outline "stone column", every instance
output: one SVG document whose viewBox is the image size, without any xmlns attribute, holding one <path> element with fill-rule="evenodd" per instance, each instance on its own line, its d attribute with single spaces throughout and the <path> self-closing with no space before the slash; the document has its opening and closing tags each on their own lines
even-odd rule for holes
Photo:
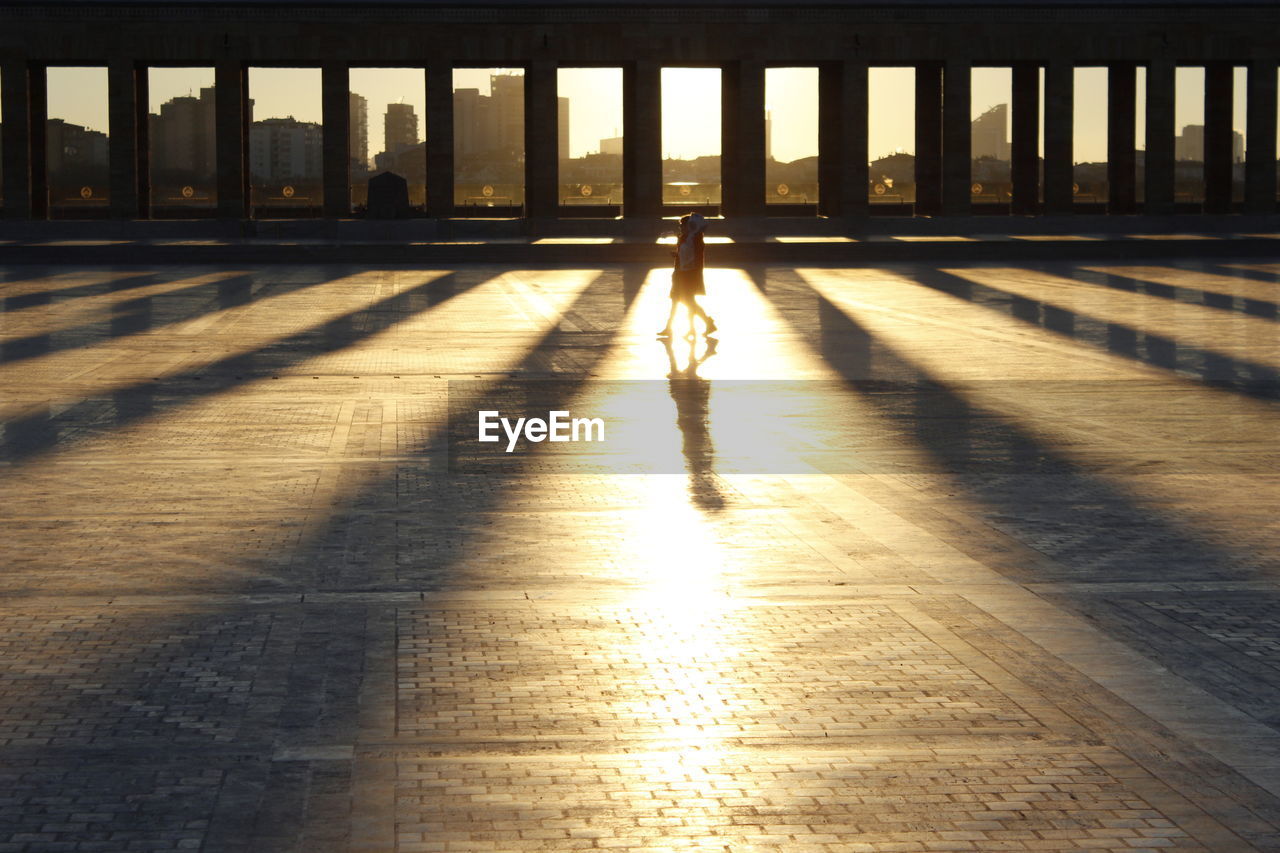
<svg viewBox="0 0 1280 853">
<path fill-rule="evenodd" d="M 965 59 L 946 60 L 943 76 L 943 177 L 942 186 L 943 214 L 949 216 L 963 216 L 971 213 L 971 189 L 972 179 L 970 80 L 970 63 Z"/>
<path fill-rule="evenodd" d="M 1223 214 L 1230 212 L 1232 189 L 1232 160 L 1233 68 L 1230 62 L 1216 62 L 1205 65 L 1205 103 L 1204 156 L 1205 198 L 1204 209 L 1206 213 Z"/>
<path fill-rule="evenodd" d="M 148 120 L 147 70 L 128 60 L 112 61 L 108 68 L 108 113 L 109 205 L 111 218 L 119 219 L 145 218 L 149 213 Z"/>
<path fill-rule="evenodd" d="M 428 216 L 438 219 L 452 218 L 454 210 L 454 114 L 451 65 L 443 62 L 435 62 L 428 65 L 425 71 L 426 103 L 425 107 L 427 164 L 426 191 Z"/>
<path fill-rule="evenodd" d="M 1274 213 L 1276 209 L 1276 190 L 1277 64 L 1275 60 L 1256 60 L 1248 65 L 1245 212 L 1255 214 Z"/>
<path fill-rule="evenodd" d="M 722 70 L 721 142 L 722 148 L 721 164 L 722 202 L 721 209 L 724 216 L 763 216 L 765 212 L 765 127 L 764 66 L 757 62 L 744 60 L 726 64 Z"/>
<path fill-rule="evenodd" d="M 624 215 L 630 217 L 660 217 L 662 210 L 661 116 L 661 69 L 657 63 L 649 60 L 639 60 L 624 66 L 624 149 L 623 160 L 624 182 Z"/>
<path fill-rule="evenodd" d="M 350 99 L 349 70 L 345 64 L 335 62 L 322 65 L 322 140 L 323 210 L 326 218 L 351 218 L 350 160 L 351 156 L 350 133 Z"/>
<path fill-rule="evenodd" d="M 868 212 L 868 67 L 863 61 L 844 61 L 826 64 L 819 68 L 819 210 L 822 215 L 833 217 L 865 217 Z"/>
<path fill-rule="evenodd" d="M 37 124 L 43 129 L 46 109 L 43 102 L 36 108 L 31 77 L 37 74 L 43 79 L 43 69 L 30 69 L 26 62 L 5 62 L 0 71 L 0 112 L 3 117 L 3 174 L 4 216 L 10 219 L 26 219 L 35 217 L 36 180 L 34 173 L 33 140 L 38 134 L 42 152 L 44 133 L 35 133 Z M 39 183 L 41 193 L 45 184 L 42 178 Z"/>
<path fill-rule="evenodd" d="M 1044 213 L 1052 215 L 1072 214 L 1074 202 L 1073 140 L 1074 112 L 1074 67 L 1068 60 L 1053 60 L 1046 65 L 1045 78 Z"/>
<path fill-rule="evenodd" d="M 215 118 L 218 213 L 220 218 L 240 219 L 248 216 L 249 196 L 248 129 L 250 119 L 247 90 L 248 86 L 247 71 L 242 62 L 227 60 L 218 62 L 215 68 Z"/>
<path fill-rule="evenodd" d="M 1168 215 L 1174 212 L 1175 140 L 1174 117 L 1175 67 L 1169 60 L 1151 60 L 1147 69 L 1146 102 L 1146 144 L 1145 169 L 1144 213 L 1148 215 Z"/>
<path fill-rule="evenodd" d="M 525 120 L 525 183 L 526 215 L 530 218 L 554 218 L 558 211 L 558 119 L 557 72 L 554 63 L 542 59 L 530 63 L 526 71 L 524 86 Z"/>
<path fill-rule="evenodd" d="M 1012 199 L 1011 212 L 1018 215 L 1033 215 L 1039 210 L 1040 65 L 1033 63 L 1014 64 L 1012 71 L 1012 122 L 1011 157 Z"/>
<path fill-rule="evenodd" d="M 916 198 L 916 214 L 932 216 L 940 213 L 942 202 L 942 82 L 942 66 L 938 64 L 924 64 L 916 67 L 915 108 L 915 132 L 916 154 L 915 166 Z"/>
<path fill-rule="evenodd" d="M 1110 63 L 1108 70 L 1108 179 L 1109 188 L 1108 212 L 1114 214 L 1132 214 L 1136 208 L 1135 160 L 1136 128 L 1136 64 L 1131 62 Z"/>
</svg>

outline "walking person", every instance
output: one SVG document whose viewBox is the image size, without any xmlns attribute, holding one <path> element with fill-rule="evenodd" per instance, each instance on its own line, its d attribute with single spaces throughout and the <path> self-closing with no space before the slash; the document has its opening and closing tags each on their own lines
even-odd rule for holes
<svg viewBox="0 0 1280 853">
<path fill-rule="evenodd" d="M 671 307 L 666 325 L 658 333 L 658 337 L 667 338 L 671 336 L 675 317 L 678 307 L 683 304 L 689 314 L 690 330 L 687 337 L 692 338 L 697 334 L 693 318 L 702 318 L 704 325 L 704 334 L 709 335 L 718 328 L 713 320 L 698 303 L 696 297 L 705 294 L 703 274 L 705 250 L 703 232 L 706 222 L 704 217 L 695 212 L 686 215 L 679 220 L 680 228 L 670 293 Z"/>
</svg>

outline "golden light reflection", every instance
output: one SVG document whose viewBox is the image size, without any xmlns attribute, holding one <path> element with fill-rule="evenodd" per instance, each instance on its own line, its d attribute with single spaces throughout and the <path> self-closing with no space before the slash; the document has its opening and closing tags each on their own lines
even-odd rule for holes
<svg viewBox="0 0 1280 853">
<path fill-rule="evenodd" d="M 33 376 L 59 377 L 80 375 L 86 359 L 106 366 L 95 368 L 92 393 L 107 394 L 137 385 L 140 371 L 146 371 L 147 378 L 162 379 L 198 371 L 221 362 L 262 350 L 293 335 L 366 310 L 386 296 L 370 285 L 377 276 L 369 273 L 357 274 L 273 294 L 238 305 L 216 308 L 179 320 L 155 330 L 146 330 L 75 349 L 56 351 L 0 366 L 0 388 L 30 382 Z M 198 338 L 216 325 L 236 323 L 238 319 L 268 311 L 273 322 L 257 324 L 238 323 L 235 335 L 219 336 L 220 346 L 207 346 Z M 17 402 L 0 406 L 0 419 L 19 417 L 27 404 Z M 450 274 L 446 270 L 418 272 L 416 286 L 422 286 Z"/>
<path fill-rule="evenodd" d="M 1233 547 L 1267 549 L 1269 543 L 1252 540 L 1253 530 L 1239 524 L 1239 508 L 1230 502 L 1203 501 L 1204 470 L 1212 470 L 1220 488 L 1233 481 L 1244 494 L 1255 488 L 1271 488 L 1270 475 L 1249 461 L 1249 447 L 1267 447 L 1280 424 L 1272 402 L 1208 387 L 1196 380 L 1142 364 L 1098 348 L 1095 342 L 1067 339 L 1046 329 L 1033 328 L 995 307 L 975 304 L 922 285 L 907 274 L 888 270 L 798 270 L 811 287 L 888 348 L 899 362 L 915 368 L 983 411 L 997 414 L 1019 431 L 1133 502 L 1159 516 L 1176 506 L 1190 536 L 1218 542 L 1224 529 L 1232 531 Z M 997 278 L 968 269 L 952 271 L 1040 301 L 1049 296 L 1067 306 L 1095 298 L 1091 313 L 1100 320 L 1133 320 L 1134 303 L 1120 301 L 1119 317 L 1109 311 L 1108 289 L 1047 276 L 1043 288 L 1034 283 L 1040 273 L 1017 269 Z M 1179 338 L 1202 334 L 1206 308 L 1187 306 L 1200 312 L 1184 312 Z M 1214 455 L 1226 431 L 1245 453 L 1240 462 Z M 1094 382 L 1091 394 L 1072 396 L 1066 383 Z"/>
<path fill-rule="evenodd" d="M 1277 325 L 1270 319 L 1238 313 L 1228 314 L 1203 305 L 1177 301 L 1148 294 L 1090 284 L 1040 271 L 1031 272 L 1022 268 L 942 269 L 947 274 L 1069 312 L 1124 326 L 1144 334 L 1154 334 L 1203 351 L 1231 357 L 1231 349 L 1223 346 L 1224 338 L 1233 342 L 1246 341 L 1249 361 L 1271 367 L 1280 367 L 1280 352 L 1268 351 L 1265 342 L 1280 344 Z M 1148 268 L 1094 268 L 1095 272 L 1132 275 L 1134 279 L 1187 286 L 1187 279 Z M 1247 285 L 1237 281 L 1234 289 L 1246 289 Z M 1213 280 L 1196 273 L 1196 279 Z M 1230 336 L 1223 334 L 1223 329 L 1230 329 Z"/>
<path fill-rule="evenodd" d="M 5 478 L 11 515 L 24 516 L 17 497 L 34 495 L 31 511 L 47 514 L 36 499 L 60 482 L 59 516 L 73 523 L 99 516 L 105 499 L 134 509 L 123 521 L 138 552 L 151 554 L 154 561 L 122 568 L 132 589 L 141 593 L 166 588 L 171 582 L 182 590 L 265 568 L 241 562 L 255 552 L 238 539 L 274 538 L 286 559 L 297 544 L 322 533 L 332 521 L 333 505 L 352 499 L 384 473 L 377 459 L 333 465 L 344 460 L 358 402 L 327 387 L 291 385 L 282 401 L 277 380 L 269 376 L 249 379 L 163 406 L 97 435 L 14 462 Z M 450 371 L 508 371 L 552 328 L 582 290 L 600 274 L 594 270 L 504 272 L 381 330 L 346 342 L 340 350 L 303 359 L 281 370 L 282 382 L 310 381 L 312 373 L 331 372 L 337 359 L 393 366 L 387 357 L 418 368 L 431 366 L 431 351 L 415 352 L 411 344 L 420 334 L 502 326 L 502 347 L 465 349 L 450 343 L 442 365 Z M 293 316 L 280 318 L 292 328 L 309 327 L 370 306 L 387 272 L 357 275 L 314 286 L 305 312 L 298 301 Z M 82 463 L 130 459 L 116 468 L 108 488 L 66 483 L 66 473 Z M 249 528 L 227 542 L 224 528 L 201 523 L 183 527 L 184 518 L 201 518 L 212 502 L 221 509 L 231 505 Z M 82 558 L 83 542 L 73 535 L 52 536 L 40 561 L 49 565 L 72 565 Z M 408 453 L 418 453 L 445 433 L 443 395 L 416 400 L 437 416 Z M 272 322 L 234 336 L 236 353 L 249 353 L 282 338 Z M 101 381 L 87 381 L 83 396 L 99 396 L 137 381 L 104 371 Z M 403 292 L 435 281 L 446 273 L 430 271 L 394 275 L 395 287 Z M 228 355 L 207 342 L 194 357 L 209 363 Z M 99 574 L 104 581 L 120 581 L 124 575 L 104 568 Z M 539 287 L 516 286 L 535 274 Z M 269 309 L 272 320 L 285 306 L 275 302 Z M 281 476 L 280 463 L 288 463 L 289 473 Z M 180 337 L 172 346 L 189 348 Z M 264 307 L 265 300 L 241 308 Z M 175 458 L 192 460 L 175 467 Z"/>
<path fill-rule="evenodd" d="M 1210 294 L 1218 294 L 1257 300 L 1275 300 L 1276 294 L 1276 281 L 1259 281 L 1246 275 L 1214 273 L 1199 269 L 1191 273 L 1184 269 L 1158 265 L 1134 265 L 1096 266 L 1083 267 L 1094 274 L 1127 277 L 1135 284 L 1151 282 L 1179 288 L 1204 291 Z M 1261 272 L 1273 277 L 1279 275 L 1272 265 L 1231 264 L 1223 263 L 1222 269 Z"/>
</svg>

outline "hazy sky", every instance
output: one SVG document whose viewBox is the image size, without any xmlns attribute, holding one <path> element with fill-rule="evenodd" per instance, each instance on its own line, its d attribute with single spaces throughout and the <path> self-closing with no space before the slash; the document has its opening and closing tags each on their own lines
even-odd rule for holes
<svg viewBox="0 0 1280 853">
<path fill-rule="evenodd" d="M 717 69 L 665 68 L 663 72 L 663 153 L 686 157 L 720 151 L 719 77 Z M 570 98 L 570 154 L 575 157 L 598 149 L 599 141 L 621 130 L 621 69 L 560 69 L 560 94 Z M 772 145 L 775 158 L 785 161 L 816 154 L 817 76 L 814 68 L 778 69 L 767 72 L 766 105 L 772 115 Z M 873 68 L 870 72 L 869 151 L 873 159 L 899 150 L 914 152 L 914 74 L 911 69 Z M 321 120 L 320 70 L 254 68 L 250 74 L 250 93 L 255 102 L 254 119 L 289 116 L 305 121 Z M 107 131 L 107 85 L 105 68 L 49 68 L 49 115 L 98 130 Z M 370 155 L 382 150 L 383 114 L 388 103 L 411 102 L 420 118 L 419 134 L 425 133 L 423 75 L 421 69 L 351 69 L 351 89 L 368 98 Z M 1106 159 L 1106 73 L 1104 68 L 1081 68 L 1076 71 L 1076 127 L 1074 159 L 1078 162 Z M 153 111 L 171 97 L 195 93 L 214 82 L 212 68 L 152 69 L 150 79 L 150 106 Z M 1203 123 L 1203 68 L 1178 68 L 1175 127 Z M 1010 102 L 1010 70 L 977 68 L 973 69 L 971 111 L 975 117 L 994 104 Z M 456 69 L 453 86 L 476 88 L 487 94 L 490 69 Z M 1244 131 L 1245 69 L 1237 67 L 1234 104 L 1236 130 Z M 1139 73 L 1139 118 L 1145 101 L 1144 75 Z M 1145 143 L 1141 118 L 1137 122 L 1139 148 Z"/>
</svg>

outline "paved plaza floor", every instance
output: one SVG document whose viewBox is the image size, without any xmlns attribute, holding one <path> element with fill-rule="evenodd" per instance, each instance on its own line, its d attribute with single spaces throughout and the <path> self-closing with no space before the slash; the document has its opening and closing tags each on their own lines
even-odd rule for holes
<svg viewBox="0 0 1280 853">
<path fill-rule="evenodd" d="M 658 342 L 670 272 L 649 266 L 418 265 L 12 266 L 0 268 L 0 662 L 0 851 L 559 851 L 580 849 L 758 851 L 1280 851 L 1280 259 L 1147 259 L 710 268 L 706 302 L 722 327 L 716 342 Z M 466 442 L 476 411 L 517 412 L 520 400 L 603 420 L 608 441 L 569 446 L 524 442 L 509 454 Z"/>
</svg>

